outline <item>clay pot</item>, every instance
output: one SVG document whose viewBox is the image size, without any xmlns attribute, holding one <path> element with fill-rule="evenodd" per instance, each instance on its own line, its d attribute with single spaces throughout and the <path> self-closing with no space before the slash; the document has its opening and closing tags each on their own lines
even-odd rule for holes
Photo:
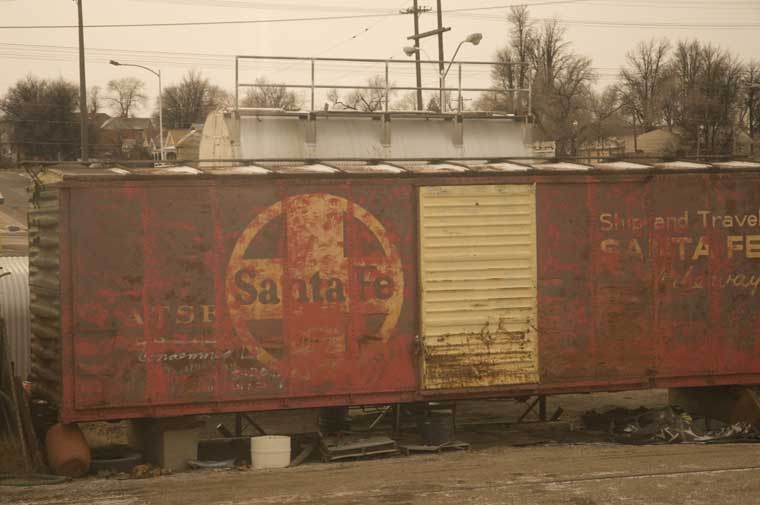
<svg viewBox="0 0 760 505">
<path fill-rule="evenodd" d="M 89 447 L 78 425 L 57 423 L 48 430 L 45 438 L 47 457 L 49 466 L 53 474 L 71 477 L 81 477 L 88 472 L 91 460 L 91 455 Z"/>
</svg>

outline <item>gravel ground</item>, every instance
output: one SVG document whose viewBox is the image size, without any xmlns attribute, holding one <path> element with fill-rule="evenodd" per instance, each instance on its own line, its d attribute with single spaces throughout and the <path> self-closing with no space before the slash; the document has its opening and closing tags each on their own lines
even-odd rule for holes
<svg viewBox="0 0 760 505">
<path fill-rule="evenodd" d="M 662 406 L 668 400 L 665 390 L 610 394 L 572 395 L 550 399 L 549 413 L 560 405 L 566 410 L 562 422 L 508 427 L 502 421 L 521 412 L 525 405 L 506 401 L 485 401 L 461 402 L 457 419 L 464 427 L 456 437 L 472 443 L 472 451 L 325 464 L 314 461 L 296 468 L 277 470 L 236 470 L 188 472 L 142 480 L 99 479 L 92 477 L 61 485 L 33 488 L 0 488 L 0 503 L 11 505 L 31 504 L 72 505 L 212 504 L 225 505 L 313 504 L 350 505 L 392 504 L 458 505 L 471 504 L 669 505 L 760 504 L 760 460 L 757 446 L 750 444 L 628 446 L 608 443 L 606 435 L 579 430 L 578 416 L 587 410 L 614 407 Z M 111 425 L 112 431 L 95 429 L 104 442 L 119 436 L 118 425 Z"/>
</svg>

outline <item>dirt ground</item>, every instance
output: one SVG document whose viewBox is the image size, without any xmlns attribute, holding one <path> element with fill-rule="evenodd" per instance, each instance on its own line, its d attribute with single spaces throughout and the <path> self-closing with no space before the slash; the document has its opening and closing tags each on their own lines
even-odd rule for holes
<svg viewBox="0 0 760 505">
<path fill-rule="evenodd" d="M 576 395 L 550 398 L 549 414 L 561 405 L 565 411 L 561 422 L 518 426 L 504 424 L 525 408 L 524 404 L 494 400 L 461 403 L 458 407 L 458 439 L 472 442 L 472 451 L 335 463 L 311 462 L 296 468 L 277 470 L 226 470 L 189 472 L 143 480 L 102 479 L 91 477 L 61 485 L 33 488 L 0 488 L 0 504 L 70 504 L 123 505 L 154 504 L 185 505 L 189 503 L 229 505 L 258 504 L 308 504 L 329 503 L 333 505 L 408 504 L 516 504 L 535 505 L 686 504 L 760 504 L 760 460 L 756 444 L 628 446 L 610 443 L 603 433 L 587 433 L 580 428 L 578 416 L 589 409 L 604 410 L 610 407 L 657 407 L 668 402 L 664 390 L 610 394 Z"/>
</svg>

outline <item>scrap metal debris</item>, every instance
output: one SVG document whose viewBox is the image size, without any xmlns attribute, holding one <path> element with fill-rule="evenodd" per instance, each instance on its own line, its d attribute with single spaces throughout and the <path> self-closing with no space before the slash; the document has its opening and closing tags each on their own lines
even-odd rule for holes
<svg viewBox="0 0 760 505">
<path fill-rule="evenodd" d="M 403 444 L 398 447 L 404 455 L 409 455 L 415 453 L 441 453 L 441 452 L 454 450 L 469 451 L 471 446 L 469 443 L 460 441 L 451 441 L 438 445 Z"/>
<path fill-rule="evenodd" d="M 342 433 L 337 435 L 323 437 L 320 444 L 320 453 L 324 462 L 328 462 L 343 459 L 363 458 L 372 456 L 398 454 L 398 448 L 395 441 L 385 436 L 366 436 L 346 433 Z"/>
<path fill-rule="evenodd" d="M 584 414 L 581 419 L 588 430 L 608 431 L 617 442 L 635 444 L 668 443 L 695 443 L 760 442 L 760 428 L 748 422 L 739 422 L 732 424 L 727 424 L 720 421 L 693 417 L 687 412 L 676 406 L 668 406 L 663 408 L 653 409 L 640 408 L 635 410 L 619 408 L 600 413 L 593 410 Z"/>
</svg>

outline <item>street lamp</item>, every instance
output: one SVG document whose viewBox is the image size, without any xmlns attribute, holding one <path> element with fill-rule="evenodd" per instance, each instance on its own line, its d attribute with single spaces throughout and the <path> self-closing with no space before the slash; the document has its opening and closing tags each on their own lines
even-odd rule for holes
<svg viewBox="0 0 760 505">
<path fill-rule="evenodd" d="M 444 99 L 445 79 L 462 45 L 466 43 L 477 45 L 480 43 L 483 37 L 482 33 L 472 33 L 464 39 L 460 41 L 454 53 L 445 70 L 439 73 L 439 79 L 440 97 L 439 99 L 441 112 L 444 112 Z M 402 49 L 406 55 L 410 57 L 422 50 L 423 54 L 425 51 L 420 48 L 412 46 L 407 46 Z"/>
<path fill-rule="evenodd" d="M 754 124 L 755 120 L 753 116 L 753 109 L 752 105 L 754 100 L 754 90 L 760 90 L 760 82 L 747 82 L 745 85 L 748 90 L 750 90 L 750 105 L 748 109 L 749 130 L 750 144 L 750 156 L 754 158 L 755 150 L 754 128 Z"/>
<path fill-rule="evenodd" d="M 572 123 L 572 155 L 574 158 L 577 157 L 577 134 L 579 123 L 576 119 Z"/>
<path fill-rule="evenodd" d="M 141 65 L 135 64 L 121 63 L 114 60 L 110 60 L 109 63 L 114 66 L 127 66 L 141 68 L 150 72 L 157 76 L 159 88 L 159 119 L 160 157 L 161 161 L 165 161 L 164 139 L 163 132 L 162 111 L 163 113 L 162 100 L 162 89 L 161 70 L 155 71 L 152 69 Z"/>
</svg>

